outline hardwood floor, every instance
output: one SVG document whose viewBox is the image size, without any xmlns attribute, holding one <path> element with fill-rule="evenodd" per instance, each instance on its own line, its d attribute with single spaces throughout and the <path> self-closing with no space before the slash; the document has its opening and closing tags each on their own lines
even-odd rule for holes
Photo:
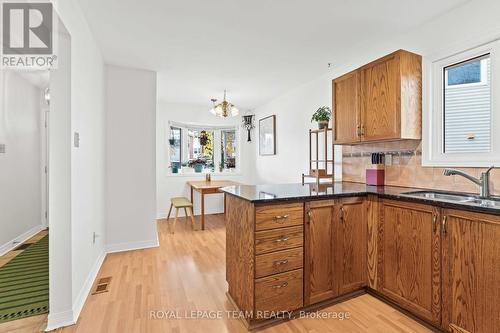
<svg viewBox="0 0 500 333">
<path fill-rule="evenodd" d="M 227 288 L 225 280 L 225 231 L 223 215 L 206 215 L 206 231 L 192 231 L 189 222 L 179 218 L 175 233 L 170 235 L 167 222 L 163 220 L 158 223 L 160 247 L 156 248 L 112 254 L 108 255 L 99 273 L 99 277 L 112 276 L 109 292 L 89 296 L 77 324 L 60 330 L 64 332 L 92 333 L 135 332 L 189 332 L 239 333 L 248 332 L 238 319 L 229 319 L 224 312 L 234 310 L 225 293 Z M 381 333 L 398 332 L 432 332 L 416 322 L 387 305 L 368 295 L 364 295 L 327 308 L 320 313 L 350 312 L 350 319 L 322 319 L 300 318 L 261 330 L 266 333 L 368 332 Z M 158 319 L 162 314 L 167 315 L 176 311 L 184 317 L 185 311 L 220 311 L 224 314 L 221 319 L 194 318 L 170 319 Z M 157 319 L 152 318 L 152 311 Z"/>
</svg>

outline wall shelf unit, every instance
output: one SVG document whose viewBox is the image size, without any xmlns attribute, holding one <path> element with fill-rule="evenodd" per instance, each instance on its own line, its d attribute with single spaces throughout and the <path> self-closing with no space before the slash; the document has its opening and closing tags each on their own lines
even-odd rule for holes
<svg viewBox="0 0 500 333">
<path fill-rule="evenodd" d="M 302 184 L 305 184 L 305 178 L 315 178 L 315 183 L 319 185 L 322 179 L 330 179 L 332 184 L 334 181 L 334 156 L 333 133 L 333 128 L 326 128 L 322 129 L 309 130 L 309 174 L 302 174 Z M 324 153 L 323 158 L 320 157 L 320 139 L 324 141 L 323 147 Z M 331 144 L 328 143 L 329 134 L 331 137 Z M 314 148 L 316 149 L 313 149 L 313 142 L 315 143 Z"/>
</svg>

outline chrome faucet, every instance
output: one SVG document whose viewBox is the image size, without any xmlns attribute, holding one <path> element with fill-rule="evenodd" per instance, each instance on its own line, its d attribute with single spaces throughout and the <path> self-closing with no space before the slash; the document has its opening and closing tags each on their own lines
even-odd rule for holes
<svg viewBox="0 0 500 333">
<path fill-rule="evenodd" d="M 471 181 L 479 186 L 480 190 L 480 198 L 490 198 L 490 189 L 489 185 L 490 175 L 490 171 L 495 167 L 492 166 L 482 173 L 479 179 L 459 170 L 451 169 L 445 169 L 443 174 L 446 176 L 457 175 L 461 176 Z"/>
</svg>

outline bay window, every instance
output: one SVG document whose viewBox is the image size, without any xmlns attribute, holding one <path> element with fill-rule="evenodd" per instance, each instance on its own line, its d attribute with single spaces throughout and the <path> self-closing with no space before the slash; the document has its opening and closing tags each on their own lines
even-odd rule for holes
<svg viewBox="0 0 500 333">
<path fill-rule="evenodd" d="M 200 173 L 237 172 L 239 169 L 239 128 L 236 126 L 226 126 L 222 127 L 208 125 L 192 124 L 185 124 L 170 122 L 169 127 L 169 165 L 171 173 Z"/>
</svg>

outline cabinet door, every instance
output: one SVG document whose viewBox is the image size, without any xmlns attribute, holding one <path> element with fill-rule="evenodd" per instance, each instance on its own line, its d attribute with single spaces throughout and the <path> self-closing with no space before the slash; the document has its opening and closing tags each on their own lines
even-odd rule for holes
<svg viewBox="0 0 500 333">
<path fill-rule="evenodd" d="M 339 216 L 337 220 L 336 218 L 334 231 L 335 235 L 335 253 L 336 257 L 334 269 L 334 278 L 339 295 L 346 294 L 353 291 L 361 289 L 367 285 L 367 212 L 364 198 L 349 198 L 340 200 L 338 206 L 338 212 Z"/>
<path fill-rule="evenodd" d="M 412 203 L 398 202 L 387 200 L 382 200 L 381 219 L 379 227 L 379 291 L 384 295 L 409 311 L 423 319 L 439 325 L 441 321 L 441 245 L 439 215 L 439 211 L 436 207 Z"/>
<path fill-rule="evenodd" d="M 359 106 L 360 90 L 360 78 L 359 71 L 354 71 L 333 80 L 332 85 L 333 93 L 332 91 L 334 116 L 334 139 L 337 144 L 355 143 L 360 141 L 360 110 Z"/>
<path fill-rule="evenodd" d="M 335 207 L 334 200 L 308 202 L 306 206 L 305 247 L 305 255 L 304 268 L 305 266 L 304 281 L 305 305 L 313 304 L 335 297 L 336 293 L 334 283 L 334 272 L 333 268 L 334 262 L 334 239 L 333 226 L 335 215 Z"/>
<path fill-rule="evenodd" d="M 399 69 L 399 57 L 397 53 L 383 58 L 366 66 L 361 68 L 361 128 L 361 141 L 368 141 L 395 139 L 400 138 L 400 131 L 401 127 L 400 116 L 400 99 L 401 79 Z"/>
<path fill-rule="evenodd" d="M 443 210 L 443 328 L 455 332 L 486 333 L 499 332 L 500 323 L 500 217 L 454 210 Z"/>
</svg>

